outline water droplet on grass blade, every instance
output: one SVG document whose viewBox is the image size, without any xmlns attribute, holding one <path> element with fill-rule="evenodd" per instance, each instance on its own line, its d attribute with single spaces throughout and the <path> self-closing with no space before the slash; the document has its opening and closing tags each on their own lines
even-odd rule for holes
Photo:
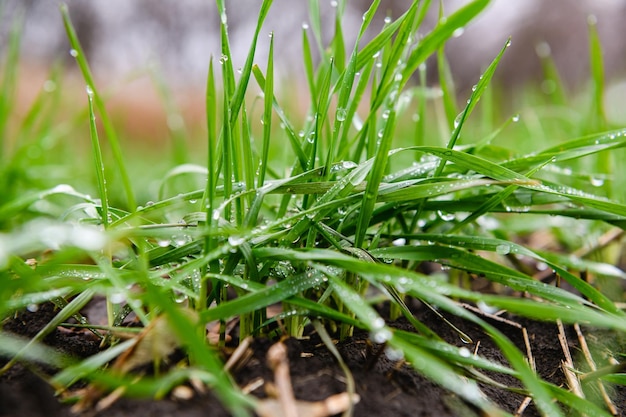
<svg viewBox="0 0 626 417">
<path fill-rule="evenodd" d="M 605 181 L 604 180 L 603 178 L 593 177 L 591 177 L 590 180 L 591 185 L 595 187 L 599 187 L 603 186 Z"/>
<path fill-rule="evenodd" d="M 390 330 L 386 328 L 381 328 L 383 329 L 373 330 L 370 333 L 370 338 L 374 343 L 381 344 L 386 342 L 391 339 L 392 335 L 391 331 Z"/>
<path fill-rule="evenodd" d="M 459 354 L 461 357 L 468 358 L 472 355 L 471 354 L 470 350 L 465 347 L 461 347 L 459 350 Z"/>
<path fill-rule="evenodd" d="M 46 80 L 43 85 L 43 89 L 44 91 L 49 93 L 55 91 L 57 86 L 57 84 L 52 80 Z"/>
<path fill-rule="evenodd" d="M 511 121 L 515 123 L 519 122 L 520 118 L 520 116 L 521 115 L 517 114 L 513 116 L 512 115 Z"/>
<path fill-rule="evenodd" d="M 229 236 L 228 241 L 231 246 L 235 247 L 240 245 L 244 243 L 245 242 L 245 238 L 237 236 Z"/>
<path fill-rule="evenodd" d="M 126 301 L 126 297 L 125 293 L 121 292 L 115 292 L 109 296 L 109 301 L 113 304 L 121 304 L 125 302 Z"/>
<path fill-rule="evenodd" d="M 72 57 L 76 58 L 78 55 L 79 54 L 77 50 L 75 49 L 70 49 L 69 53 Z"/>
<path fill-rule="evenodd" d="M 404 352 L 400 349 L 394 348 L 390 346 L 386 346 L 385 350 L 384 352 L 386 357 L 391 361 L 399 361 L 403 359 L 404 357 Z"/>
<path fill-rule="evenodd" d="M 505 255 L 509 254 L 511 250 L 511 246 L 507 244 L 498 244 L 496 248 L 496 253 L 500 254 L 501 255 Z"/>
<path fill-rule="evenodd" d="M 406 239 L 404 238 L 400 238 L 393 240 L 392 243 L 393 246 L 402 246 L 406 245 Z"/>
<path fill-rule="evenodd" d="M 338 108 L 336 114 L 336 119 L 339 121 L 345 121 L 347 114 L 347 110 L 344 108 Z"/>
</svg>

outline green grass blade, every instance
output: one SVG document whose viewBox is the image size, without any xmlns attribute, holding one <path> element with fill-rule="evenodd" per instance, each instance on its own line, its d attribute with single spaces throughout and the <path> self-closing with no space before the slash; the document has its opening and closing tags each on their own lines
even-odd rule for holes
<svg viewBox="0 0 626 417">
<path fill-rule="evenodd" d="M 454 129 L 450 139 L 447 144 L 447 148 L 450 149 L 454 148 L 459 137 L 464 124 L 479 101 L 482 95 L 489 84 L 504 53 L 510 44 L 510 39 L 509 39 L 496 57 L 482 75 L 476 87 L 472 87 L 472 93 L 464 110 L 454 121 Z M 443 158 L 435 173 L 436 177 L 441 175 L 445 166 L 446 160 Z"/>
<path fill-rule="evenodd" d="M 428 34 L 421 40 L 416 49 L 412 52 L 407 60 L 407 65 L 403 72 L 403 79 L 407 81 L 412 73 L 430 56 L 447 40 L 452 36 L 455 30 L 464 27 L 476 17 L 490 2 L 490 0 L 475 0 L 461 8 L 451 15 L 447 17 L 442 21 Z"/>
<path fill-rule="evenodd" d="M 359 248 L 363 245 L 368 226 L 374 209 L 378 195 L 380 183 L 384 175 L 387 166 L 389 150 L 391 146 L 391 142 L 394 134 L 396 121 L 396 110 L 394 108 L 387 110 L 388 118 L 386 122 L 379 147 L 378 147 L 372 170 L 369 175 L 366 189 L 362 205 L 360 211 L 355 237 L 355 247 Z"/>
<path fill-rule="evenodd" d="M 258 37 L 263 23 L 271 6 L 273 0 L 264 0 L 259 11 L 257 23 L 254 33 L 249 52 L 245 63 L 242 69 L 240 79 L 233 97 L 230 103 L 230 108 L 231 116 L 230 121 L 231 125 L 235 123 L 241 109 L 244 99 L 251 73 Z"/>
<path fill-rule="evenodd" d="M 7 124 L 15 103 L 15 93 L 17 82 L 22 29 L 24 22 L 24 12 L 19 10 L 15 19 L 12 23 L 6 50 L 6 57 L 4 61 L 3 75 L 0 87 L 0 168 L 2 168 L 9 153 L 8 145 L 6 140 L 7 136 L 6 134 Z"/>
<path fill-rule="evenodd" d="M 128 207 L 130 211 L 136 210 L 136 202 L 129 175 L 123 158 L 121 149 L 116 131 L 106 109 L 104 102 L 96 86 L 84 52 L 71 22 L 67 6 L 63 3 L 60 8 L 66 32 L 72 48 L 72 54 L 75 58 L 87 86 L 93 94 L 93 100 L 101 119 L 103 127 L 114 157 L 116 165 L 119 171 L 125 192 Z"/>
<path fill-rule="evenodd" d="M 264 102 L 263 125 L 263 144 L 258 178 L 257 187 L 260 188 L 264 185 L 269 155 L 271 131 L 272 111 L 274 103 L 274 81 L 273 58 L 274 42 L 273 33 L 270 36 L 270 43 L 264 89 Z"/>
<path fill-rule="evenodd" d="M 101 211 L 102 223 L 105 229 L 107 229 L 110 222 L 109 215 L 109 201 L 105 176 L 105 169 L 99 142 L 93 102 L 93 93 L 88 86 L 87 90 L 90 121 L 90 133 L 92 145 L 92 151 L 94 162 L 94 166 L 96 169 L 96 175 L 98 188 L 101 204 Z"/>
<path fill-rule="evenodd" d="M 221 304 L 202 313 L 202 319 L 206 322 L 217 319 L 225 319 L 247 313 L 264 308 L 272 304 L 286 300 L 290 297 L 310 288 L 318 286 L 324 283 L 324 278 L 321 273 L 314 271 L 307 272 L 295 275 L 285 280 L 272 285 L 265 288 L 245 295 L 231 301 L 221 303 Z M 261 259 L 254 249 L 253 253 L 257 259 Z M 220 280 L 224 276 L 215 276 Z"/>
<path fill-rule="evenodd" d="M 591 121 L 590 126 L 594 131 L 606 130 L 607 123 L 604 107 L 604 86 L 605 82 L 604 77 L 603 53 L 597 29 L 596 20 L 594 16 L 590 16 L 588 19 L 589 45 L 590 63 L 593 85 L 593 95 L 592 110 L 590 116 Z"/>
</svg>

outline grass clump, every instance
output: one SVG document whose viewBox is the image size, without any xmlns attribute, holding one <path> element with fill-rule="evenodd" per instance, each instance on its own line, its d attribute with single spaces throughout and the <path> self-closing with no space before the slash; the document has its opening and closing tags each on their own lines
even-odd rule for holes
<svg viewBox="0 0 626 417">
<path fill-rule="evenodd" d="M 12 153 L 2 141 L 2 178 L 16 178 L 28 188 L 20 191 L 4 179 L 0 211 L 0 317 L 47 302 L 56 304 L 59 312 L 51 323 L 27 342 L 1 331 L 3 354 L 12 357 L 3 372 L 16 361 L 28 361 L 49 350 L 40 343 L 44 336 L 72 317 L 98 335 L 107 349 L 83 362 L 52 353 L 48 361 L 63 370 L 49 381 L 61 390 L 84 378 L 112 388 L 124 385 L 130 394 L 159 396 L 183 380 L 196 377 L 213 387 L 233 415 L 247 415 L 255 400 L 243 395 L 225 372 L 218 352 L 206 342 L 206 324 L 221 323 L 217 345 L 224 346 L 228 320 L 239 318 L 240 338 L 276 334 L 275 323 L 280 323 L 279 333 L 298 337 L 312 320 L 320 320 L 339 338 L 349 337 L 355 327 L 369 331 L 373 342 L 385 343 L 421 373 L 485 412 L 496 413 L 498 408 L 479 391 L 478 378 L 467 378 L 466 369 L 493 370 L 515 376 L 544 415 L 564 415 L 561 407 L 586 410 L 592 415 L 609 415 L 596 404 L 541 380 L 511 341 L 480 315 L 461 306 L 460 301 L 505 310 L 518 316 L 626 331 L 621 295 L 584 280 L 576 273 L 583 270 L 615 289 L 625 275 L 597 245 L 574 257 L 568 255 L 586 243 L 571 235 L 572 226 L 587 236 L 620 235 L 626 216 L 621 180 L 612 169 L 626 142 L 626 129 L 609 129 L 601 106 L 603 85 L 600 46 L 592 26 L 590 42 L 594 89 L 592 110 L 576 126 L 558 125 L 568 139 L 547 144 L 553 121 L 534 113 L 540 125 L 523 124 L 533 108 L 508 116 L 502 127 L 493 128 L 497 104 L 488 86 L 511 40 L 503 39 L 501 51 L 478 79 L 466 102 L 455 94 L 445 67 L 445 42 L 488 6 L 489 0 L 476 0 L 444 18 L 427 35 L 417 35 L 431 2 L 412 2 L 407 11 L 366 42 L 366 34 L 381 1 L 374 1 L 365 15 L 354 45 L 345 45 L 341 19 L 345 3 L 337 2 L 335 33 L 327 46 L 321 43 L 319 14 L 313 1 L 310 26 L 303 28 L 303 61 L 310 103 L 305 121 L 289 116 L 275 90 L 272 35 L 266 64 L 254 64 L 255 51 L 271 1 L 262 2 L 247 61 L 236 73 L 230 51 L 224 0 L 218 0 L 222 46 L 221 56 L 209 66 L 206 90 L 206 164 L 176 164 L 160 180 L 160 193 L 139 206 L 127 165 L 144 163 L 123 157 L 122 147 L 65 8 L 61 10 L 74 55 L 87 85 L 87 107 L 79 112 L 89 123 L 95 198 L 66 184 L 46 188 L 27 180 L 32 170 L 19 146 Z M 158 329 L 164 354 L 181 345 L 189 355 L 189 366 L 137 382 L 100 368 L 129 346 L 113 336 L 131 312 L 148 329 Z M 405 297 L 415 298 L 432 308 L 476 323 L 497 343 L 509 362 L 509 367 L 465 355 L 462 350 L 447 344 L 411 314 Z M 25 118 L 16 136 L 33 147 L 62 130 L 53 123 L 53 108 L 42 110 L 55 95 L 36 101 L 31 116 L 45 119 L 38 125 Z M 11 110 L 11 84 L 17 64 L 15 37 L 5 61 L 1 121 L 6 121 Z M 435 54 L 441 67 L 441 98 L 431 99 L 423 78 L 425 61 Z M 107 299 L 108 325 L 94 326 L 81 316 L 82 307 L 100 295 Z M 415 334 L 389 328 L 374 306 L 382 298 L 391 302 L 391 318 L 403 315 L 415 326 Z M 527 244 L 534 230 L 549 226 L 559 250 L 546 250 Z M 577 291 L 571 292 L 537 279 L 538 269 L 550 270 Z M 254 123 L 248 100 L 254 89 L 260 92 L 262 128 Z M 491 295 L 473 290 L 469 282 L 479 275 L 500 290 Z M 542 105 L 562 109 L 562 94 L 544 98 Z M 439 265 L 444 273 L 429 275 L 420 272 L 424 263 Z M 533 153 L 522 153 L 510 144 L 530 140 Z M 267 308 L 281 302 L 282 312 L 270 318 Z M 559 77 L 545 56 L 550 77 Z M 107 181 L 117 169 L 119 181 Z M 458 337 L 472 343 L 460 329 Z"/>
</svg>

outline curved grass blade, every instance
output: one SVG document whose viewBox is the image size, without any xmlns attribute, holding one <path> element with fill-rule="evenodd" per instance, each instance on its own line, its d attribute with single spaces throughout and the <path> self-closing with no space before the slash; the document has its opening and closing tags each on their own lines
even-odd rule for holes
<svg viewBox="0 0 626 417">
<path fill-rule="evenodd" d="M 93 100 L 100 116 L 107 138 L 115 159 L 116 165 L 119 170 L 126 196 L 128 207 L 131 212 L 136 209 L 136 201 L 125 163 L 122 154 L 121 149 L 116 131 L 106 109 L 104 102 L 96 86 L 83 50 L 69 16 L 68 8 L 66 4 L 61 4 L 60 9 L 67 35 L 73 51 L 72 55 L 75 57 L 84 79 L 88 87 L 93 94 Z"/>
<path fill-rule="evenodd" d="M 482 95 L 489 84 L 504 53 L 511 43 L 510 39 L 508 39 L 504 46 L 489 66 L 481 76 L 477 85 L 472 89 L 472 93 L 463 112 L 453 121 L 454 129 L 447 145 L 447 149 L 453 149 L 460 135 L 461 130 L 465 122 L 468 118 L 479 101 Z M 434 175 L 437 177 L 441 175 L 445 166 L 446 159 L 442 159 Z"/>
</svg>

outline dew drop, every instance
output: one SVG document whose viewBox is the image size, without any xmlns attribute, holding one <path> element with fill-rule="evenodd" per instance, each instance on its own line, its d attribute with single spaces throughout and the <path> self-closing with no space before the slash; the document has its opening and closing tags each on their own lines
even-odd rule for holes
<svg viewBox="0 0 626 417">
<path fill-rule="evenodd" d="M 389 329 L 385 328 L 380 328 L 382 329 L 374 330 L 370 332 L 370 336 L 371 340 L 375 343 L 380 344 L 384 343 L 391 339 L 392 335 L 391 331 Z"/>
<path fill-rule="evenodd" d="M 245 242 L 245 238 L 237 236 L 229 236 L 228 241 L 231 246 L 235 247 L 240 245 L 244 243 Z"/>
<path fill-rule="evenodd" d="M 520 118 L 520 116 L 521 115 L 517 114 L 513 116 L 512 115 L 511 121 L 515 123 L 519 122 Z"/>
<path fill-rule="evenodd" d="M 595 177 L 591 177 L 590 180 L 591 185 L 595 187 L 600 187 L 604 185 L 604 179 L 602 178 Z"/>
<path fill-rule="evenodd" d="M 44 91 L 49 93 L 55 91 L 57 87 L 57 84 L 52 80 L 46 80 L 43 85 L 43 89 Z"/>
<path fill-rule="evenodd" d="M 393 240 L 392 243 L 393 246 L 402 246 L 406 245 L 406 239 L 404 238 L 400 238 Z"/>
<path fill-rule="evenodd" d="M 345 121 L 347 114 L 347 110 L 344 108 L 338 108 L 336 114 L 336 119 L 341 122 L 344 121 Z"/>
<path fill-rule="evenodd" d="M 456 29 L 455 29 L 452 34 L 452 37 L 457 38 L 463 35 L 465 31 L 465 28 L 461 27 Z"/>
<path fill-rule="evenodd" d="M 535 50 L 537 54 L 540 58 L 546 58 L 550 56 L 551 54 L 551 50 L 550 45 L 546 42 L 541 42 L 536 45 Z"/>
<path fill-rule="evenodd" d="M 459 350 L 459 354 L 461 357 L 468 358 L 471 356 L 471 353 L 469 349 L 465 347 L 461 347 Z"/>
<path fill-rule="evenodd" d="M 394 348 L 390 346 L 386 346 L 385 350 L 384 352 L 386 357 L 391 361 L 399 361 L 403 359 L 404 358 L 404 354 L 402 350 L 400 349 Z"/>
<path fill-rule="evenodd" d="M 125 302 L 126 301 L 126 297 L 125 293 L 121 292 L 114 292 L 114 293 L 110 295 L 109 300 L 112 304 L 121 304 Z"/>
<path fill-rule="evenodd" d="M 447 222 L 451 221 L 455 219 L 455 215 L 451 213 L 447 213 L 440 210 L 438 210 L 437 213 L 438 217 L 442 220 Z"/>
<path fill-rule="evenodd" d="M 308 23 L 304 22 L 302 24 L 302 29 L 304 30 L 308 30 L 309 28 L 309 27 Z"/>
<path fill-rule="evenodd" d="M 70 49 L 69 53 L 72 57 L 76 58 L 78 55 L 78 51 L 75 49 Z"/>
<path fill-rule="evenodd" d="M 596 25 L 597 23 L 597 18 L 594 14 L 590 14 L 587 18 L 587 23 L 590 25 Z"/>
<path fill-rule="evenodd" d="M 496 253 L 500 254 L 501 255 L 506 255 L 510 253 L 511 249 L 510 245 L 506 244 L 498 244 L 496 248 Z"/>
</svg>

